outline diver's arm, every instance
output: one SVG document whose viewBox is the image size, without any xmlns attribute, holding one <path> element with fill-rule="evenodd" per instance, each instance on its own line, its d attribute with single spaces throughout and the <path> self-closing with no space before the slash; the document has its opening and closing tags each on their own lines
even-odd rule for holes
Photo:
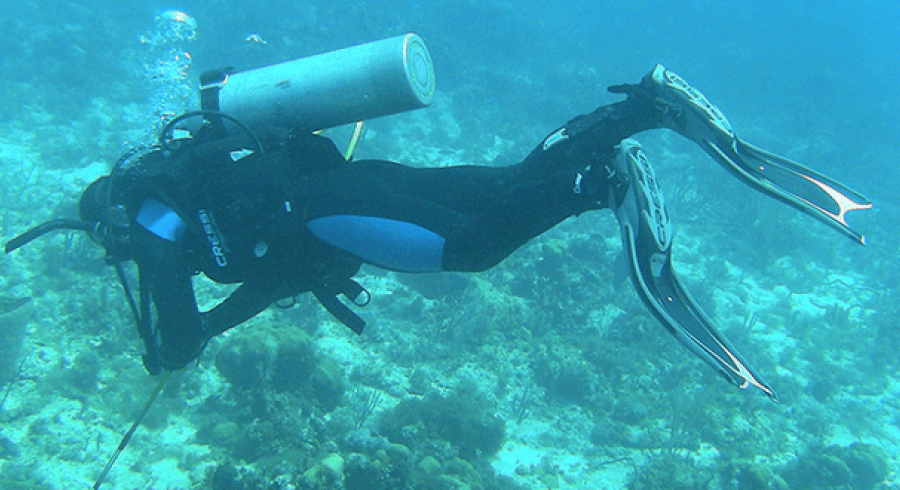
<svg viewBox="0 0 900 490">
<path fill-rule="evenodd" d="M 203 314 L 205 327 L 210 336 L 218 335 L 248 320 L 261 312 L 276 300 L 293 295 L 294 293 L 271 282 L 261 281 L 244 282 L 232 294 L 213 309 Z"/>
<path fill-rule="evenodd" d="M 205 331 L 197 305 L 191 279 L 193 269 L 188 265 L 185 253 L 180 245 L 163 239 L 140 227 L 135 227 L 133 233 L 135 260 L 138 265 L 141 276 L 141 285 L 149 290 L 149 301 L 155 308 L 152 327 L 157 346 L 147 345 L 148 349 L 156 348 L 156 353 L 150 352 L 150 357 L 157 356 L 161 366 L 167 369 L 180 369 L 195 359 L 205 346 L 209 336 Z"/>
</svg>

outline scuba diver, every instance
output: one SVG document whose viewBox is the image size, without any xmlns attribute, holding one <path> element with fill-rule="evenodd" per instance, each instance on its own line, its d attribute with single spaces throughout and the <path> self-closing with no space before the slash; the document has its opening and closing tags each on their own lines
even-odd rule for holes
<svg viewBox="0 0 900 490">
<path fill-rule="evenodd" d="M 359 307 L 368 301 L 368 292 L 352 279 L 363 263 L 399 272 L 482 271 L 496 265 L 516 249 L 572 215 L 609 208 L 616 213 L 635 288 L 648 308 L 669 332 L 734 385 L 756 387 L 775 401 L 775 391 L 724 338 L 691 298 L 674 273 L 671 257 L 672 229 L 658 181 L 641 146 L 629 137 L 644 131 L 666 128 L 692 140 L 745 183 L 817 218 L 864 245 L 866 239 L 847 225 L 847 212 L 872 207 L 864 197 L 825 176 L 738 139 L 723 114 L 697 90 L 659 64 L 638 83 L 613 86 L 608 89 L 627 98 L 571 120 L 545 138 L 521 163 L 505 167 L 461 166 L 414 168 L 383 160 L 349 161 L 331 141 L 302 126 L 287 131 L 257 134 L 223 107 L 196 111 L 170 121 L 155 146 L 133 150 L 85 190 L 79 202 L 79 220 L 59 220 L 40 225 L 7 243 L 8 253 L 52 229 L 82 229 L 106 249 L 108 263 L 115 266 L 131 304 L 145 348 L 144 365 L 151 374 L 180 369 L 195 361 L 211 338 L 243 323 L 278 300 L 309 291 L 339 320 L 359 334 L 365 324 L 338 296 L 343 295 Z M 231 295 L 209 311 L 199 312 L 190 278 L 201 272 L 217 283 L 240 283 Z M 134 260 L 139 270 L 139 299 L 133 298 L 121 263 Z"/>
</svg>

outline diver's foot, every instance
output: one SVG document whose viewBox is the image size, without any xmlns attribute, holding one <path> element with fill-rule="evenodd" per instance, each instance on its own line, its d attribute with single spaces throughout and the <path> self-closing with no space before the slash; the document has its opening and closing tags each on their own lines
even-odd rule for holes
<svg viewBox="0 0 900 490">
<path fill-rule="evenodd" d="M 652 106 L 652 110 L 658 112 L 660 126 L 673 130 L 702 146 L 709 141 L 720 144 L 734 140 L 734 132 L 725 115 L 698 90 L 694 88 L 681 77 L 658 64 L 649 74 L 645 75 L 639 84 L 624 84 L 610 87 L 609 91 L 615 93 L 624 93 L 628 95 L 628 101 L 646 107 Z"/>
</svg>

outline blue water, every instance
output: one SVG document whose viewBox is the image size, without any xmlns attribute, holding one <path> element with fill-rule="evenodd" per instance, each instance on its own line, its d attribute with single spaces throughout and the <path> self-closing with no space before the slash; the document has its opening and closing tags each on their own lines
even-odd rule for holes
<svg viewBox="0 0 900 490">
<path fill-rule="evenodd" d="M 850 215 L 850 224 L 866 233 L 870 245 L 863 248 L 821 224 L 739 185 L 700 150 L 669 132 L 641 135 L 666 191 L 676 230 L 675 262 L 689 291 L 783 397 L 777 406 L 751 390 L 739 391 L 716 378 L 662 330 L 626 285 L 611 284 L 619 230 L 609 214 L 567 221 L 485 274 L 405 277 L 367 269 L 362 282 L 374 292 L 367 334 L 352 338 L 306 298 L 291 310 L 268 312 L 233 337 L 216 342 L 162 400 L 110 476 L 109 488 L 455 488 L 894 488 L 900 485 L 900 413 L 898 367 L 900 171 L 900 96 L 900 3 L 882 1 L 577 1 L 326 2 L 248 1 L 95 1 L 5 2 L 0 25 L 0 237 L 6 241 L 38 221 L 74 215 L 79 189 L 105 171 L 128 146 L 146 139 L 160 104 L 191 103 L 199 73 L 228 65 L 243 70 L 416 31 L 428 45 L 437 73 L 438 97 L 432 108 L 370 122 L 358 154 L 399 160 L 411 165 L 508 164 L 518 161 L 549 132 L 575 115 L 620 99 L 604 87 L 637 80 L 659 62 L 683 76 L 718 105 L 744 139 L 826 173 L 872 199 L 874 211 Z M 0 377 L 10 395 L 0 411 L 0 488 L 68 488 L 66 474 L 81 486 L 90 486 L 152 386 L 138 359 L 139 342 L 114 279 L 88 242 L 58 236 L 0 260 L 0 298 L 33 297 L 26 315 L 0 312 L 8 331 Z M 314 366 L 297 389 L 276 389 L 273 346 L 300 329 Z M 153 18 L 169 8 L 186 12 L 197 21 L 196 38 L 154 47 L 139 40 L 158 29 Z M 263 350 L 245 386 L 222 374 L 227 352 L 241 341 Z M 174 85 L 148 78 L 147 65 L 171 59 L 172 49 L 190 53 L 190 69 Z M 342 396 L 326 397 L 329 376 L 342 377 Z M 371 419 L 358 415 L 366 400 L 375 404 Z M 210 284 L 199 291 L 225 295 Z"/>
</svg>

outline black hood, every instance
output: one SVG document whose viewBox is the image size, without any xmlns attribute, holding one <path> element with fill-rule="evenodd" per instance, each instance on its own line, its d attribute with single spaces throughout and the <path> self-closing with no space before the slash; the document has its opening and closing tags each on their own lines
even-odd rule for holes
<svg viewBox="0 0 900 490">
<path fill-rule="evenodd" d="M 110 178 L 106 176 L 97 179 L 86 188 L 81 197 L 79 203 L 79 216 L 82 221 L 90 222 L 94 223 L 99 222 L 106 222 L 109 208 L 109 194 Z"/>
</svg>

